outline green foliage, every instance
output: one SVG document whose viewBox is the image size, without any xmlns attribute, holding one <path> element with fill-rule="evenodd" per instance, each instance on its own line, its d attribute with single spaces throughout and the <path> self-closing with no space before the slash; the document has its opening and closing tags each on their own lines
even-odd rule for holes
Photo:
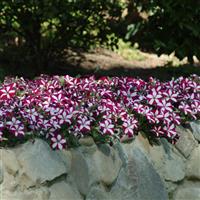
<svg viewBox="0 0 200 200">
<path fill-rule="evenodd" d="M 132 47 L 131 42 L 125 42 L 121 39 L 120 38 L 117 44 L 117 47 L 113 48 L 115 49 L 113 50 L 125 59 L 128 60 L 132 61 L 130 60 L 135 60 L 140 61 L 145 60 L 146 57 L 138 50 L 138 45 L 134 44 Z"/>
<path fill-rule="evenodd" d="M 6 74 L 3 68 L 0 68 L 0 83 L 2 83 Z"/>
<path fill-rule="evenodd" d="M 32 70 L 42 72 L 45 67 L 54 66 L 54 63 L 58 58 L 60 61 L 66 48 L 74 48 L 88 49 L 92 46 L 109 42 L 108 41 L 108 35 L 112 33 L 121 15 L 121 3 L 117 0 L 63 0 L 1 0 L 0 5 L 0 61 L 12 67 L 12 70 L 18 70 L 20 66 L 28 66 L 32 67 Z"/>
<path fill-rule="evenodd" d="M 193 63 L 193 55 L 197 56 L 197 58 L 200 58 L 200 28 L 199 24 L 200 16 L 200 2 L 193 0 L 190 1 L 186 0 L 179 0 L 175 1 L 171 0 L 149 0 L 147 1 L 135 1 L 134 8 L 136 8 L 139 13 L 145 13 L 148 17 L 144 19 L 141 17 L 135 24 L 135 21 L 133 25 L 129 24 L 129 29 L 127 35 L 128 38 L 134 42 L 139 42 L 140 46 L 142 46 L 144 50 L 153 51 L 159 54 L 165 53 L 168 54 L 175 52 L 175 54 L 178 58 L 182 59 L 187 56 L 189 61 Z"/>
</svg>

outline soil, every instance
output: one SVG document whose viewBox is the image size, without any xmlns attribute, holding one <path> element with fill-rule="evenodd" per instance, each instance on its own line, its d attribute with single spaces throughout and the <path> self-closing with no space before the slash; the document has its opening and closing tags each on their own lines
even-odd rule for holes
<svg viewBox="0 0 200 200">
<path fill-rule="evenodd" d="M 0 73 L 0 80 L 4 78 L 4 74 L 11 76 L 23 76 L 28 78 L 32 78 L 41 74 L 60 75 L 65 75 L 67 74 L 72 76 L 87 75 L 95 75 L 97 78 L 101 76 L 125 76 L 138 77 L 143 79 L 147 79 L 151 76 L 157 78 L 161 80 L 168 80 L 174 77 L 176 78 L 180 76 L 188 76 L 192 74 L 196 74 L 200 76 L 200 63 L 196 61 L 195 65 L 191 65 L 187 64 L 186 60 L 180 61 L 172 55 L 170 56 L 163 55 L 159 57 L 154 54 L 145 53 L 141 52 L 139 54 L 138 60 L 128 60 L 116 53 L 110 50 L 99 48 L 90 52 L 74 51 L 68 49 L 63 52 L 64 57 L 56 63 L 52 63 L 52 67 L 51 65 L 43 71 L 37 71 L 35 74 L 35 68 L 27 68 L 25 69 L 22 67 L 18 69 L 9 68 L 7 73 Z"/>
<path fill-rule="evenodd" d="M 145 59 L 143 60 L 127 60 L 113 51 L 104 49 L 96 49 L 95 51 L 84 53 L 86 52 L 71 51 L 67 51 L 65 61 L 70 64 L 66 64 L 60 68 L 62 74 L 68 74 L 73 76 L 82 75 L 94 75 L 98 77 L 101 76 L 129 76 L 133 77 L 142 78 L 146 80 L 151 76 L 157 78 L 161 80 L 169 80 L 173 77 L 185 76 L 190 76 L 191 74 L 195 74 L 200 75 L 200 65 L 198 61 L 193 65 L 188 64 L 186 59 L 180 61 L 172 55 L 171 56 L 163 55 L 159 57 L 154 54 L 145 53 L 141 53 Z"/>
<path fill-rule="evenodd" d="M 154 68 L 158 66 L 163 66 L 167 64 L 170 60 L 170 56 L 164 56 L 158 57 L 158 56 L 154 54 L 144 53 L 141 52 L 142 56 L 143 54 L 145 58 L 144 60 L 127 60 L 118 54 L 110 50 L 100 48 L 88 53 L 86 53 L 68 52 L 70 56 L 68 56 L 67 60 L 75 66 L 77 66 L 81 67 L 85 69 L 89 69 L 89 70 L 98 68 L 100 70 L 109 70 L 115 68 L 133 69 L 138 68 Z"/>
</svg>

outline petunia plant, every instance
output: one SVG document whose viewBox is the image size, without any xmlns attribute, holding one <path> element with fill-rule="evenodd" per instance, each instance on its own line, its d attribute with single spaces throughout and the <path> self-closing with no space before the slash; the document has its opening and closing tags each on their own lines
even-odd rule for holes
<svg viewBox="0 0 200 200">
<path fill-rule="evenodd" d="M 62 149 L 77 145 L 80 138 L 90 136 L 98 143 L 108 143 L 112 144 L 116 141 L 121 141 L 125 136 L 131 138 L 135 137 L 140 131 L 144 133 L 150 138 L 157 138 L 164 137 L 170 142 L 175 143 L 179 137 L 176 131 L 176 127 L 190 120 L 196 120 L 200 118 L 200 77 L 193 75 L 187 78 L 182 77 L 166 82 L 161 82 L 158 80 L 150 77 L 148 81 L 129 77 L 102 77 L 97 79 L 93 76 L 75 78 L 68 76 L 52 76 L 42 75 L 33 80 L 27 80 L 23 78 L 15 78 L 7 77 L 0 86 L 0 146 L 14 145 L 37 137 L 42 138 L 48 142 L 53 149 Z"/>
</svg>

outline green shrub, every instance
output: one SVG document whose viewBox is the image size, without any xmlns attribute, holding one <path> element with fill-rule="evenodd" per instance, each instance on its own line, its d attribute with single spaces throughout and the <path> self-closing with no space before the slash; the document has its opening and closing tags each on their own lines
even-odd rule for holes
<svg viewBox="0 0 200 200">
<path fill-rule="evenodd" d="M 200 2 L 193 0 L 190 1 L 186 0 L 167 0 L 146 0 L 148 1 L 142 0 L 144 1 L 133 1 L 135 2 L 132 7 L 140 14 L 140 18 L 138 18 L 136 22 L 129 23 L 127 37 L 133 42 L 139 42 L 140 45 L 144 50 L 153 51 L 159 54 L 165 53 L 168 54 L 175 52 L 175 54 L 178 58 L 183 59 L 184 57 L 188 57 L 189 62 L 193 64 L 193 56 L 195 55 L 199 60 L 200 56 L 200 28 L 199 24 L 200 16 Z M 145 13 L 146 18 L 142 17 Z"/>
<path fill-rule="evenodd" d="M 132 61 L 133 60 L 141 61 L 145 60 L 146 57 L 138 50 L 138 46 L 135 44 L 133 47 L 130 42 L 126 42 L 121 39 L 120 38 L 117 44 L 117 47 L 114 48 L 114 51 L 125 59 Z"/>
<path fill-rule="evenodd" d="M 52 66 L 56 59 L 61 59 L 65 49 L 68 48 L 78 48 L 87 49 L 94 45 L 106 43 L 108 39 L 107 35 L 111 34 L 121 16 L 121 4 L 119 1 L 105 0 L 29 0 L 1 0 L 0 5 L 0 61 L 10 66 L 24 66 L 23 67 L 31 66 L 34 71 L 43 71 L 45 66 L 46 67 Z"/>
</svg>

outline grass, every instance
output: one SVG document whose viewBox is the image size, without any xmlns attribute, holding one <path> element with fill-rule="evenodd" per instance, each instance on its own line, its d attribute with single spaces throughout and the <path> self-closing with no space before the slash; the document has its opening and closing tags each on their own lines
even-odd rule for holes
<svg viewBox="0 0 200 200">
<path fill-rule="evenodd" d="M 140 50 L 137 49 L 137 45 L 132 46 L 130 42 L 125 42 L 121 39 L 119 39 L 118 44 L 118 48 L 114 48 L 114 52 L 115 52 L 121 56 L 125 59 L 130 61 L 133 60 L 142 61 L 146 59 L 146 57 L 142 54 Z"/>
</svg>

